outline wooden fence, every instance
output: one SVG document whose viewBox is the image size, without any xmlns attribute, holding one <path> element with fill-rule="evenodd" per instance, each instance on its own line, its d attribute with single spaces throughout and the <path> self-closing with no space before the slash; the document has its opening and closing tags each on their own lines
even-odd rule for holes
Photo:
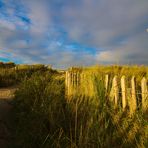
<svg viewBox="0 0 148 148">
<path fill-rule="evenodd" d="M 136 86 L 136 79 L 134 76 L 127 80 L 126 81 L 126 76 L 121 76 L 123 77 L 118 78 L 118 76 L 114 76 L 112 79 L 108 76 L 110 75 L 104 75 L 103 83 L 106 94 L 110 101 L 112 101 L 115 105 L 115 106 L 119 105 L 119 101 L 121 105 L 123 110 L 128 106 L 130 110 L 131 113 L 135 112 L 136 109 L 140 106 L 141 106 L 143 111 L 146 111 L 148 108 L 148 85 L 147 80 L 144 76 L 141 80 L 141 84 L 139 84 L 140 86 L 137 91 Z M 85 91 L 83 86 L 83 91 L 80 87 L 84 81 L 88 80 L 86 79 L 84 74 L 80 72 L 67 71 L 66 74 L 65 84 L 66 88 L 66 94 L 67 98 L 71 98 L 71 96 L 73 96 L 77 94 L 81 91 L 81 95 L 82 94 L 86 96 L 90 96 L 90 90 L 94 86 L 91 86 L 91 88 L 87 87 L 90 85 L 88 84 L 84 84 L 88 86 L 86 86 Z M 127 84 L 128 82 L 128 86 Z"/>
</svg>

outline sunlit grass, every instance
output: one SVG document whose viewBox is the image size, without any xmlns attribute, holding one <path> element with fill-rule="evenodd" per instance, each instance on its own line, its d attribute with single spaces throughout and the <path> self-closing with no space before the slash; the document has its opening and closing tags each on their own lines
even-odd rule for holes
<svg viewBox="0 0 148 148">
<path fill-rule="evenodd" d="M 101 148 L 120 147 L 124 148 L 139 147 L 139 148 L 148 146 L 147 140 L 148 136 L 147 114 L 140 111 L 138 111 L 132 116 L 129 115 L 128 108 L 124 113 L 120 107 L 115 109 L 109 101 L 108 97 L 105 93 L 103 78 L 105 70 L 101 72 L 95 68 L 93 69 L 74 69 L 80 71 L 85 74 L 85 78 L 83 82 L 81 87 L 75 96 L 71 96 L 70 102 L 65 99 L 65 82 L 64 75 L 56 73 L 38 73 L 34 74 L 31 78 L 23 82 L 20 86 L 20 89 L 16 93 L 15 103 L 17 116 L 17 125 L 16 135 L 17 143 L 16 147 L 42 147 L 44 148 L 49 147 L 54 148 L 58 147 L 65 148 L 101 147 Z M 88 86 L 90 92 L 87 92 L 86 85 Z M 81 91 L 86 91 L 84 97 Z M 118 72 L 121 76 L 124 72 Z M 146 76 L 147 73 L 144 73 L 144 75 Z M 145 71 L 145 69 L 141 72 Z"/>
</svg>

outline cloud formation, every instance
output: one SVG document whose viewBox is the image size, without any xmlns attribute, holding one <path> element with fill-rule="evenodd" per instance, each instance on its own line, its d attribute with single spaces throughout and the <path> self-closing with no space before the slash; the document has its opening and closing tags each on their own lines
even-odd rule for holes
<svg viewBox="0 0 148 148">
<path fill-rule="evenodd" d="M 26 1 L 22 0 L 0 0 L 0 59 L 8 59 L 23 63 L 47 63 L 51 64 L 55 67 L 59 67 L 63 68 L 68 66 L 77 65 L 90 65 L 99 63 L 108 64 L 117 63 L 126 64 L 130 63 L 137 64 L 148 64 L 148 34 L 146 30 L 148 26 L 148 1 L 146 0 L 105 0 L 77 0 L 73 1 L 65 0 L 30 0 Z"/>
</svg>

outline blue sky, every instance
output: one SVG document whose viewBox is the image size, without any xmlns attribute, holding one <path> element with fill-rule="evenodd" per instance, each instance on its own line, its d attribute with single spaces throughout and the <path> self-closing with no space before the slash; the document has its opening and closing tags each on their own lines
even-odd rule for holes
<svg viewBox="0 0 148 148">
<path fill-rule="evenodd" d="M 39 63 L 50 64 L 57 68 L 63 68 L 75 65 L 76 66 L 92 65 L 97 64 L 126 64 L 130 63 L 135 64 L 148 64 L 148 32 L 145 31 L 148 27 L 148 0 L 0 0 L 0 61 L 13 61 L 17 63 Z"/>
</svg>

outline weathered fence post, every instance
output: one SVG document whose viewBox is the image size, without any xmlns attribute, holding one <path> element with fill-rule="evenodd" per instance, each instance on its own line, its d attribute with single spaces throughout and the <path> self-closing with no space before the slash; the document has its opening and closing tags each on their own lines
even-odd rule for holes
<svg viewBox="0 0 148 148">
<path fill-rule="evenodd" d="M 142 98 L 142 110 L 145 111 L 148 109 L 148 95 L 147 82 L 146 78 L 145 77 L 141 80 L 141 84 Z"/>
<path fill-rule="evenodd" d="M 71 96 L 73 96 L 75 93 L 75 72 L 72 71 L 72 85 L 71 90 L 72 88 L 71 92 Z"/>
<path fill-rule="evenodd" d="M 80 82 L 80 74 L 81 73 L 77 72 L 77 87 L 79 87 L 79 82 L 80 84 L 79 80 Z"/>
<path fill-rule="evenodd" d="M 118 84 L 117 77 L 116 75 L 113 79 L 112 84 L 111 95 L 110 93 L 111 101 L 113 101 L 115 104 L 116 107 L 119 99 L 119 91 Z"/>
<path fill-rule="evenodd" d="M 65 94 L 67 97 L 68 93 L 68 71 L 66 71 L 65 76 Z"/>
<path fill-rule="evenodd" d="M 117 103 L 119 99 L 119 91 L 118 87 L 117 76 L 115 76 L 113 80 L 113 86 L 114 92 L 115 102 L 115 106 L 117 106 Z"/>
<path fill-rule="evenodd" d="M 129 102 L 130 112 L 132 115 L 134 113 L 137 107 L 136 94 L 136 90 L 135 81 L 135 77 L 133 76 L 131 80 L 131 98 L 129 98 Z"/>
<path fill-rule="evenodd" d="M 80 74 L 81 76 L 80 72 L 77 72 L 77 95 L 80 91 L 80 83 L 81 85 L 80 80 Z"/>
<path fill-rule="evenodd" d="M 78 85 L 77 84 L 77 72 L 74 72 L 73 75 L 74 81 L 73 79 L 74 83 L 73 90 L 73 95 L 76 95 L 78 91 L 77 90 Z"/>
<path fill-rule="evenodd" d="M 74 85 L 74 74 L 75 73 L 71 72 L 72 80 L 72 87 L 71 85 L 72 89 Z"/>
<path fill-rule="evenodd" d="M 105 85 L 106 93 L 108 91 L 108 87 L 109 79 L 109 75 L 105 75 Z"/>
<path fill-rule="evenodd" d="M 84 78 L 84 73 L 82 72 L 80 76 L 80 80 L 81 86 L 80 84 L 81 88 L 80 87 L 81 91 L 79 92 L 83 93 L 82 92 L 84 93 L 84 88 L 85 90 L 84 86 L 84 82 L 83 84 Z M 83 94 L 81 94 L 81 95 L 82 95 Z"/>
<path fill-rule="evenodd" d="M 67 81 L 67 87 L 68 91 L 67 95 L 69 98 L 70 93 L 71 81 L 71 74 L 72 73 L 68 72 L 67 76 L 68 78 L 67 79 L 68 83 Z"/>
<path fill-rule="evenodd" d="M 126 87 L 125 80 L 125 76 L 122 76 L 121 80 L 121 84 L 122 96 L 122 105 L 123 111 L 125 109 L 126 105 Z"/>
<path fill-rule="evenodd" d="M 68 75 L 68 99 L 70 97 L 72 90 L 71 89 L 73 85 L 72 82 L 72 74 L 69 70 Z"/>
<path fill-rule="evenodd" d="M 77 73 L 73 72 L 73 87 L 75 90 L 76 86 L 76 74 Z"/>
</svg>

